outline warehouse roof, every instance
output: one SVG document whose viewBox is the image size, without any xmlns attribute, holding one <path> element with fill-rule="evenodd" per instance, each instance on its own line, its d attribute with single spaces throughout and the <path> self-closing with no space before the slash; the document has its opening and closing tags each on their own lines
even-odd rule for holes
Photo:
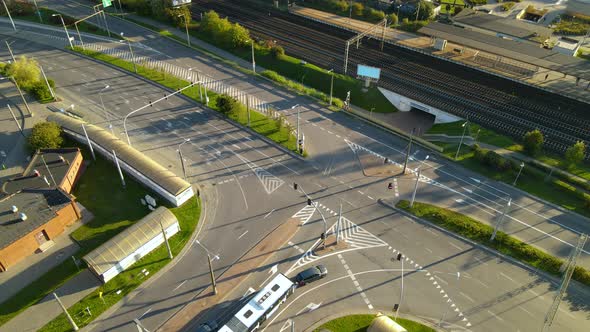
<svg viewBox="0 0 590 332">
<path fill-rule="evenodd" d="M 12 243 L 53 219 L 57 215 L 56 212 L 71 202 L 70 196 L 60 189 L 54 189 L 52 190 L 23 190 L 17 193 L 4 196 L 0 201 L 0 249 L 7 247 Z M 26 214 L 26 220 L 21 220 L 21 213 Z M 11 210 L 14 205 L 19 210 L 15 213 Z"/>
<path fill-rule="evenodd" d="M 21 176 L 11 179 L 3 184 L 2 189 L 5 193 L 14 193 L 24 189 L 41 189 L 54 188 L 60 185 L 68 173 L 77 155 L 81 153 L 79 148 L 61 148 L 59 149 L 46 149 L 38 150 L 33 156 L 29 164 Z M 34 172 L 38 171 L 39 176 Z M 55 180 L 55 185 L 52 181 Z"/>
<path fill-rule="evenodd" d="M 100 146 L 107 151 L 116 151 L 118 159 L 131 167 L 149 179 L 174 196 L 178 195 L 191 187 L 190 183 L 183 180 L 167 169 L 152 160 L 139 151 L 114 136 L 106 130 L 60 113 L 55 113 L 48 116 L 48 121 L 52 121 L 57 123 L 65 130 L 75 133 L 84 138 L 84 132 L 81 124 L 85 124 L 86 130 L 91 141 Z"/>
<path fill-rule="evenodd" d="M 526 22 L 519 20 L 506 18 L 499 16 L 480 12 L 469 9 L 464 9 L 452 19 L 457 23 L 463 24 L 519 38 L 524 39 L 540 36 L 546 37 L 547 38 L 551 36 L 552 30 L 543 26 Z"/>
<path fill-rule="evenodd" d="M 437 22 L 433 22 L 428 25 L 420 29 L 419 32 L 430 36 L 444 39 L 464 46 L 507 58 L 512 59 L 543 68 L 549 69 L 570 75 L 587 79 L 590 79 L 590 62 L 576 57 L 565 55 L 553 50 L 549 50 L 539 47 L 534 44 L 527 42 L 520 42 L 501 38 L 489 35 L 447 24 Z"/>
<path fill-rule="evenodd" d="M 85 256 L 83 258 L 97 275 L 101 275 L 116 265 L 122 260 L 132 254 L 148 242 L 156 237 L 157 235 L 162 233 L 161 226 L 165 229 L 178 222 L 174 214 L 167 208 L 160 206 L 152 212 L 103 244 Z"/>
</svg>

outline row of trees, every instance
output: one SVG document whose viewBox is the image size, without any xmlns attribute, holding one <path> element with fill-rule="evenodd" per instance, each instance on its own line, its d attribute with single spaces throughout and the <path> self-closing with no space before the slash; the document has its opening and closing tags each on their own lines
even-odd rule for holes
<svg viewBox="0 0 590 332">
<path fill-rule="evenodd" d="M 191 19 L 190 11 L 188 6 L 184 6 L 175 8 L 172 5 L 172 0 L 120 0 L 121 4 L 126 10 L 135 12 L 144 16 L 149 16 L 158 20 L 171 22 L 178 26 L 184 26 L 185 22 L 190 23 Z"/>
<path fill-rule="evenodd" d="M 253 42 L 248 30 L 237 23 L 232 23 L 226 18 L 220 18 L 218 14 L 212 10 L 203 15 L 203 18 L 200 25 L 200 31 L 209 35 L 218 42 L 227 47 L 234 48 L 238 48 L 247 46 L 252 42 Z"/>
<path fill-rule="evenodd" d="M 529 155 L 534 157 L 539 155 L 542 151 L 543 146 L 545 139 L 543 133 L 537 129 L 526 133 L 523 138 L 523 142 L 524 152 Z M 565 158 L 566 166 L 572 166 L 581 163 L 584 159 L 586 151 L 586 144 L 582 141 L 578 141 L 568 148 L 565 154 Z"/>
</svg>

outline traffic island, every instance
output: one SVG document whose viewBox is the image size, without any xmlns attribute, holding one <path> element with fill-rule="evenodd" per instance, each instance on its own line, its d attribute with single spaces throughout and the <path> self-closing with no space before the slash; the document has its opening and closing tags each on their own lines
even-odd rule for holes
<svg viewBox="0 0 590 332">
<path fill-rule="evenodd" d="M 399 168 L 395 165 L 389 162 L 387 158 L 384 158 L 368 151 L 361 149 L 356 151 L 356 155 L 358 159 L 359 163 L 364 175 L 368 177 L 386 177 L 393 176 L 401 174 Z"/>
<path fill-rule="evenodd" d="M 306 331 L 321 332 L 357 332 L 390 331 L 425 332 L 435 332 L 435 329 L 415 321 L 407 319 L 401 318 L 394 319 L 379 312 L 376 314 L 354 314 L 340 317 L 333 319 L 328 318 L 328 322 L 320 322 Z M 395 324 L 394 327 L 389 327 Z"/>
</svg>

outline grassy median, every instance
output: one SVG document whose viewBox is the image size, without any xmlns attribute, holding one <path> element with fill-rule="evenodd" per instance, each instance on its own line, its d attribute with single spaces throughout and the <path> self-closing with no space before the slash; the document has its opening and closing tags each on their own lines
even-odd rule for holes
<svg viewBox="0 0 590 332">
<path fill-rule="evenodd" d="M 319 332 L 327 330 L 333 332 L 365 332 L 372 322 L 376 315 L 368 314 L 359 314 L 357 315 L 351 315 L 338 318 L 328 322 L 315 329 L 314 332 Z M 435 332 L 436 330 L 414 321 L 401 318 L 397 318 L 397 323 L 404 327 L 409 332 Z"/>
<path fill-rule="evenodd" d="M 554 275 L 560 275 L 559 270 L 564 261 L 555 257 L 537 248 L 523 242 L 500 231 L 498 231 L 494 241 L 489 241 L 493 231 L 493 227 L 462 214 L 450 210 L 426 203 L 416 202 L 411 208 L 408 200 L 401 200 L 396 206 L 420 218 L 424 219 L 448 230 L 485 246 L 496 250 L 531 266 Z M 586 285 L 590 286 L 590 272 L 583 268 L 577 266 L 575 270 L 572 278 Z"/>
</svg>

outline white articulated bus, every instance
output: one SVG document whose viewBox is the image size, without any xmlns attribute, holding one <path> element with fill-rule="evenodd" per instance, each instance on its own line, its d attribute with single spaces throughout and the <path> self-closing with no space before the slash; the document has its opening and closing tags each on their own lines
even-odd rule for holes
<svg viewBox="0 0 590 332">
<path fill-rule="evenodd" d="M 279 273 L 264 287 L 260 290 L 243 298 L 235 305 L 220 315 L 218 319 L 199 326 L 196 332 L 207 332 L 211 331 L 228 332 L 244 332 L 257 331 L 262 324 L 277 311 L 278 307 L 292 294 L 296 286 L 291 280 L 284 275 Z"/>
</svg>

